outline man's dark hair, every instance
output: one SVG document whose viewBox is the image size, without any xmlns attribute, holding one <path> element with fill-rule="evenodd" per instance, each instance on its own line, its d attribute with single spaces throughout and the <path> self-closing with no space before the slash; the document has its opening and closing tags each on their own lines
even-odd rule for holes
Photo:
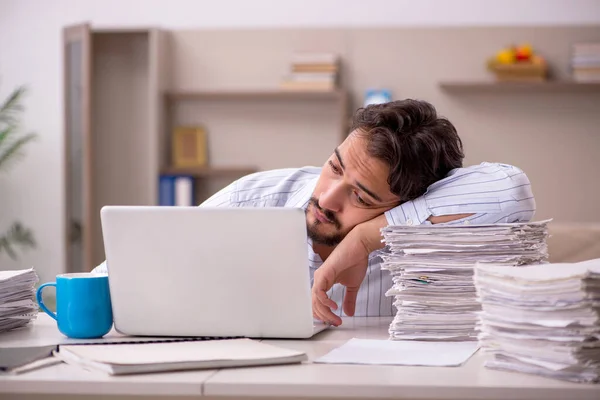
<svg viewBox="0 0 600 400">
<path fill-rule="evenodd" d="M 401 198 L 402 202 L 412 200 L 424 194 L 428 186 L 445 177 L 450 170 L 461 167 L 464 156 L 462 142 L 453 124 L 446 119 L 438 116 L 435 108 L 429 102 L 407 99 L 380 104 L 369 105 L 358 110 L 354 115 L 352 130 L 367 139 L 367 153 L 391 166 L 388 181 L 392 192 Z"/>
</svg>

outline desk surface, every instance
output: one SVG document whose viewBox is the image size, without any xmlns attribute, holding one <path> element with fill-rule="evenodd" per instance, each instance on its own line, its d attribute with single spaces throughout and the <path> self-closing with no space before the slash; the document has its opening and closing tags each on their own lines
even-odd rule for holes
<svg viewBox="0 0 600 400">
<path fill-rule="evenodd" d="M 265 342 L 288 348 L 303 350 L 308 354 L 309 361 L 299 365 L 292 365 L 212 370 L 113 377 L 100 372 L 88 371 L 64 364 L 56 365 L 14 376 L 0 376 L 0 393 L 43 394 L 189 396 L 233 397 L 330 398 L 462 399 L 544 399 L 600 399 L 600 385 L 568 383 L 529 375 L 489 370 L 483 367 L 484 356 L 477 352 L 463 367 L 413 367 L 315 364 L 310 361 L 323 355 L 353 337 L 361 338 L 388 339 L 389 318 L 345 318 L 342 326 L 325 331 L 309 340 L 265 340 Z M 50 344 L 62 338 L 51 319 L 41 314 L 33 325 L 23 330 L 0 334 L 0 347 Z"/>
</svg>

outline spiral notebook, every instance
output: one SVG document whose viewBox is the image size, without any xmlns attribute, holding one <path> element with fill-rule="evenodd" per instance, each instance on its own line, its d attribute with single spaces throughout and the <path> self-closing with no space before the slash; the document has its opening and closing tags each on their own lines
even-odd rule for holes
<svg viewBox="0 0 600 400">
<path fill-rule="evenodd" d="M 102 371 L 111 375 L 117 375 L 205 369 L 258 366 L 259 365 L 275 365 L 299 363 L 308 359 L 304 352 L 283 348 L 247 338 L 234 339 L 162 342 L 148 343 L 128 343 L 97 345 L 61 345 L 54 353 L 54 357 L 66 363 L 87 369 Z"/>
<path fill-rule="evenodd" d="M 19 340 L 19 346 L 0 346 L 0 374 L 18 374 L 56 364 L 62 362 L 53 355 L 61 346 L 68 346 L 97 345 L 103 347 L 107 345 L 140 344 L 184 342 L 190 342 L 235 339 L 239 339 L 239 337 L 161 337 L 139 336 L 128 336 L 120 333 L 113 329 L 108 334 L 101 338 L 89 339 L 75 339 L 66 337 L 61 334 L 57 334 L 55 338 L 51 338 L 41 341 L 34 339 L 28 341 L 27 339 Z"/>
</svg>

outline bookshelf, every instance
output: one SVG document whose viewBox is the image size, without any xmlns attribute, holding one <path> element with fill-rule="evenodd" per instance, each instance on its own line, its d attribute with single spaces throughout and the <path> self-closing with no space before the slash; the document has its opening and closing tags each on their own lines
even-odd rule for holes
<svg viewBox="0 0 600 400">
<path fill-rule="evenodd" d="M 169 109 L 183 102 L 203 101 L 218 102 L 230 101 L 251 103 L 259 101 L 290 102 L 294 102 L 327 101 L 339 114 L 339 124 L 337 128 L 341 142 L 345 139 L 348 133 L 349 123 L 349 94 L 343 87 L 335 90 L 290 90 L 268 89 L 240 90 L 213 90 L 191 91 L 172 91 L 168 90 L 163 93 L 163 99 L 167 108 L 167 118 L 171 118 Z"/>
<path fill-rule="evenodd" d="M 534 82 L 523 82 L 469 81 L 444 81 L 439 83 L 439 87 L 443 90 L 452 93 L 514 93 L 518 92 L 545 93 L 559 92 L 564 93 L 568 92 L 573 93 L 600 93 L 600 82 L 579 82 L 567 80 L 558 80 L 554 81 Z"/>
<path fill-rule="evenodd" d="M 270 151 L 271 156 L 279 157 L 278 161 L 279 165 L 286 165 L 282 158 L 290 158 L 304 150 L 292 148 L 285 144 L 287 138 L 297 136 L 303 130 L 290 126 L 299 124 L 315 131 L 314 117 L 321 118 L 326 114 L 327 128 L 319 131 L 323 134 L 333 132 L 335 136 L 334 141 L 340 143 L 347 137 L 349 124 L 348 93 L 343 89 L 330 90 L 261 88 L 263 89 L 181 90 L 166 90 L 161 94 L 164 106 L 165 130 L 166 134 L 179 126 L 202 126 L 207 132 L 206 146 L 209 160 L 207 165 L 188 168 L 174 167 L 168 156 L 163 162 L 163 166 L 160 171 L 161 175 L 180 176 L 190 176 L 194 178 L 194 192 L 198 203 L 203 201 L 219 188 L 240 177 L 265 169 L 278 168 L 264 165 L 265 152 L 260 155 L 238 152 L 238 157 L 233 157 L 232 152 L 225 150 L 228 156 L 216 158 L 214 154 L 223 154 L 224 146 L 243 148 L 249 148 L 246 132 L 269 131 L 272 139 L 275 143 L 265 143 L 265 137 L 259 132 L 257 139 L 274 149 Z M 249 157 L 245 166 L 242 157 Z M 313 133 L 314 139 L 321 136 L 317 133 Z M 226 123 L 233 118 L 236 123 Z M 171 146 L 167 139 L 165 148 Z"/>
<path fill-rule="evenodd" d="M 154 205 L 157 198 L 157 175 L 159 163 L 159 143 L 158 97 L 155 93 L 159 84 L 159 59 L 157 49 L 162 46 L 161 32 L 157 29 L 92 29 L 88 23 L 64 27 L 63 32 L 64 81 L 64 107 L 65 129 L 64 135 L 65 177 L 65 272 L 88 272 L 105 259 L 100 216 L 100 209 L 106 205 Z"/>
<path fill-rule="evenodd" d="M 339 144 L 347 137 L 349 125 L 348 94 L 343 88 L 332 90 L 263 88 L 259 89 L 183 90 L 166 90 L 162 93 L 166 134 L 180 126 L 201 126 L 206 132 L 206 151 L 208 155 L 208 165 L 189 168 L 174 167 L 168 157 L 164 162 L 160 175 L 193 177 L 195 202 L 200 203 L 222 187 L 243 176 L 262 170 L 302 164 L 314 164 L 314 158 L 324 159 L 324 156 L 297 156 L 310 152 L 309 145 L 297 146 L 294 141 L 306 137 L 305 143 L 325 141 Z M 329 151 L 328 146 L 317 151 Z M 165 147 L 169 147 L 168 140 Z"/>
<path fill-rule="evenodd" d="M 257 167 L 246 167 L 169 167 L 161 169 L 161 173 L 167 175 L 187 175 L 198 179 L 211 178 L 233 178 L 253 173 L 258 171 Z"/>
<path fill-rule="evenodd" d="M 281 90 L 246 90 L 234 91 L 230 90 L 216 91 L 167 91 L 164 95 L 168 102 L 191 100 L 286 100 L 325 100 L 342 101 L 346 95 L 344 90 L 341 89 L 332 91 L 303 91 Z"/>
</svg>

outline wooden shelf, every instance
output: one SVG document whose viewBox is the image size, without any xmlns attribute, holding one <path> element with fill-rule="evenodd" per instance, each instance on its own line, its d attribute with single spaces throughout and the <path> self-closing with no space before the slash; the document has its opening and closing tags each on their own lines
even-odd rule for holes
<svg viewBox="0 0 600 400">
<path fill-rule="evenodd" d="M 600 82 L 578 82 L 565 80 L 563 81 L 530 82 L 512 82 L 480 81 L 482 82 L 472 81 L 440 82 L 439 87 L 448 92 L 465 93 L 482 93 L 505 92 L 515 92 L 524 91 L 533 93 L 540 92 L 571 92 L 575 93 L 590 92 L 600 93 Z"/>
<path fill-rule="evenodd" d="M 239 177 L 253 173 L 258 171 L 258 169 L 253 167 L 186 167 L 188 168 L 180 167 L 170 167 L 162 170 L 161 173 L 167 175 L 190 175 L 197 178 L 216 177 Z"/>
<path fill-rule="evenodd" d="M 326 91 L 303 91 L 281 90 L 259 90 L 245 91 L 170 91 L 165 93 L 165 98 L 169 101 L 198 100 L 340 100 L 344 98 L 346 93 L 342 90 Z"/>
</svg>

